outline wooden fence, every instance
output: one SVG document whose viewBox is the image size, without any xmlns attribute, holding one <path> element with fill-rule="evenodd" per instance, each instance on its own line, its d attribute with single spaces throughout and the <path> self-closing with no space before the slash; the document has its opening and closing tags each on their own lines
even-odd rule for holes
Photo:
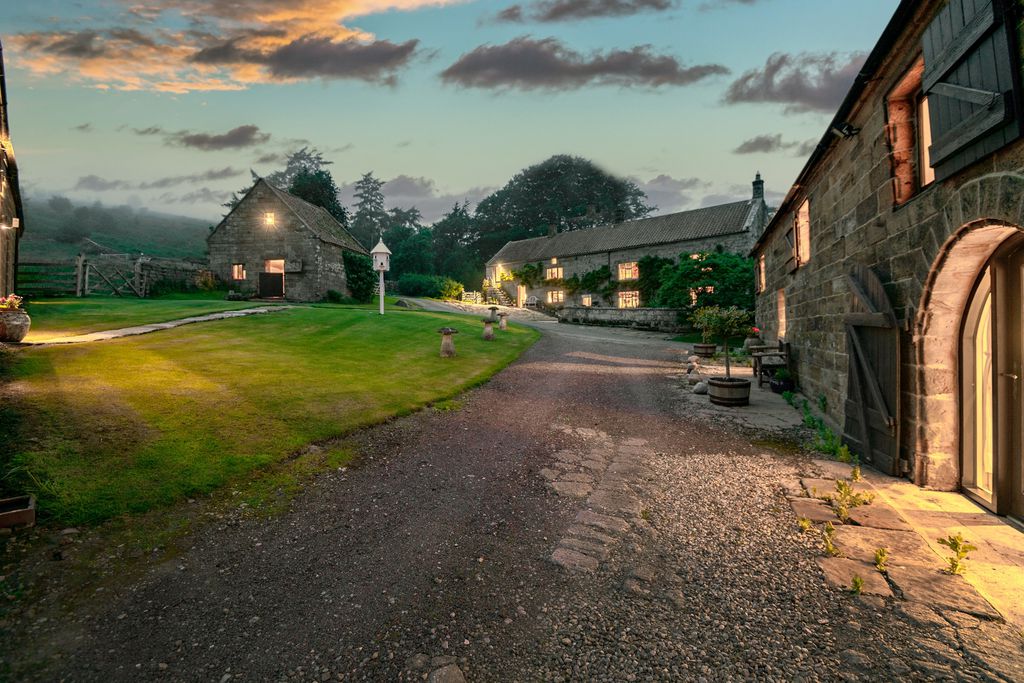
<svg viewBox="0 0 1024 683">
<path fill-rule="evenodd" d="M 59 261 L 20 261 L 18 267 L 17 292 L 24 296 L 74 296 L 103 295 L 147 297 L 156 287 L 185 290 L 195 288 L 200 280 L 212 277 L 205 266 L 187 261 L 120 254 L 106 254 L 97 256 L 79 255 L 75 260 Z"/>
</svg>

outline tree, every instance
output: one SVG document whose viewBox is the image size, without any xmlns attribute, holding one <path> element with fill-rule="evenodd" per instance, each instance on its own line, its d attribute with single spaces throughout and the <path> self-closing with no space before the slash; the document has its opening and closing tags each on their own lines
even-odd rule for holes
<svg viewBox="0 0 1024 683">
<path fill-rule="evenodd" d="M 48 206 L 57 213 L 62 214 L 70 214 L 74 208 L 72 203 L 67 197 L 56 195 L 52 195 L 48 201 Z"/>
<path fill-rule="evenodd" d="M 287 192 L 325 209 L 343 225 L 347 227 L 349 222 L 347 211 L 338 200 L 338 188 L 330 172 L 324 169 L 313 171 L 302 169 L 294 176 Z"/>
<path fill-rule="evenodd" d="M 637 283 L 637 288 L 640 293 L 642 305 L 650 306 L 656 299 L 664 278 L 671 272 L 667 269 L 675 264 L 674 260 L 651 255 L 640 257 L 638 262 L 639 276 Z"/>
<path fill-rule="evenodd" d="M 754 260 L 734 254 L 723 252 L 688 254 L 681 254 L 678 265 L 663 271 L 663 282 L 655 298 L 656 305 L 685 309 L 694 309 L 707 306 L 738 307 L 744 310 L 752 310 L 754 306 Z"/>
<path fill-rule="evenodd" d="M 388 225 L 383 234 L 383 239 L 392 253 L 391 263 L 392 277 L 397 279 L 404 273 L 433 274 L 434 268 L 432 247 L 433 241 L 431 230 L 421 225 L 422 216 L 417 208 L 413 207 L 409 209 L 395 208 L 388 212 L 386 220 Z"/>
<path fill-rule="evenodd" d="M 468 201 L 461 204 L 457 203 L 438 221 L 434 223 L 431 229 L 433 238 L 432 251 L 434 259 L 434 272 L 450 277 L 474 289 L 479 286 L 484 274 L 484 262 L 472 251 L 471 246 L 475 231 L 474 219 L 469 210 Z"/>
<path fill-rule="evenodd" d="M 388 213 L 384 206 L 384 196 L 382 190 L 384 182 L 374 177 L 372 172 L 366 172 L 355 185 L 355 193 L 356 201 L 351 223 L 351 232 L 361 244 L 368 249 L 372 248 L 388 224 Z"/>
<path fill-rule="evenodd" d="M 351 295 L 357 302 L 366 303 L 372 300 L 377 278 L 372 268 L 372 263 L 370 257 L 345 250 L 343 254 L 343 260 L 345 267 L 347 284 Z"/>
<path fill-rule="evenodd" d="M 611 175 L 589 160 L 567 155 L 558 155 L 518 173 L 502 188 L 481 201 L 476 210 L 476 252 L 481 258 L 487 259 L 508 241 L 546 235 L 552 226 L 559 231 L 586 229 L 600 225 L 647 216 L 655 208 L 646 204 L 646 196 L 633 182 Z"/>
<path fill-rule="evenodd" d="M 301 172 L 315 173 L 324 169 L 333 162 L 326 160 L 316 148 L 304 147 L 288 155 L 284 169 L 266 175 L 265 179 L 276 187 L 284 189 L 291 187 L 294 180 Z M 250 169 L 251 178 L 252 182 L 238 191 L 234 192 L 229 200 L 222 205 L 230 211 L 240 202 L 242 198 L 260 178 L 256 172 Z"/>
</svg>

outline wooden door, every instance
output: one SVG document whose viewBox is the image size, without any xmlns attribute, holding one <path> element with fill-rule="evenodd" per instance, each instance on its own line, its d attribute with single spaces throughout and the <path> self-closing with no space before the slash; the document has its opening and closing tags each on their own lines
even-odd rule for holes
<svg viewBox="0 0 1024 683">
<path fill-rule="evenodd" d="M 900 359 L 900 336 L 892 306 L 878 277 L 867 267 L 854 265 L 845 277 L 850 291 L 849 311 L 845 317 L 848 361 L 848 388 L 845 406 L 844 440 L 861 460 L 888 474 L 898 475 L 900 434 L 899 409 Z"/>
</svg>

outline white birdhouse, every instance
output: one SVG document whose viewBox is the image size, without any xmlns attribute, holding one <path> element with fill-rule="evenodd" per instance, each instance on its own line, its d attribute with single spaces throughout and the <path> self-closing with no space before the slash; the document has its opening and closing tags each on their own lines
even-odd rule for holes
<svg viewBox="0 0 1024 683">
<path fill-rule="evenodd" d="M 390 259 L 391 251 L 386 247 L 381 239 L 371 252 L 373 264 L 373 270 L 381 272 L 387 272 L 390 268 Z"/>
</svg>

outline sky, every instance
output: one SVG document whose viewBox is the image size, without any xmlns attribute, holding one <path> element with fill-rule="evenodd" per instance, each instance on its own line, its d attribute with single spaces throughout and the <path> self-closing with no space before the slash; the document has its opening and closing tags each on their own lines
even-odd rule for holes
<svg viewBox="0 0 1024 683">
<path fill-rule="evenodd" d="M 763 174 L 770 203 L 784 196 L 896 7 L 894 0 L 390 0 L 0 0 L 0 30 L 6 63 L 12 138 L 27 196 L 65 195 L 78 202 L 130 205 L 218 221 L 229 193 L 250 184 L 250 169 L 263 176 L 280 168 L 287 153 L 308 145 L 323 152 L 347 202 L 354 182 L 367 171 L 388 182 L 384 188 L 390 206 L 416 206 L 430 223 L 458 201 L 475 202 L 506 183 L 517 171 L 559 153 L 580 155 L 638 184 L 663 214 L 748 197 L 755 171 Z"/>
</svg>

